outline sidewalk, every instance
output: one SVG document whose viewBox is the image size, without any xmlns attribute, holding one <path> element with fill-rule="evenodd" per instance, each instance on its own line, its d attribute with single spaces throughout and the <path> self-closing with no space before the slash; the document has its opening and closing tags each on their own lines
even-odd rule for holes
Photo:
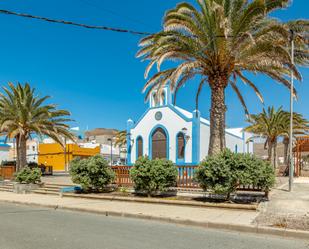
<svg viewBox="0 0 309 249">
<path fill-rule="evenodd" d="M 130 202 L 109 201 L 99 200 L 91 200 L 76 198 L 53 196 L 48 195 L 30 194 L 25 195 L 6 192 L 0 192 L 0 202 L 6 202 L 30 205 L 42 206 L 57 209 L 64 209 L 76 211 L 99 213 L 105 215 L 117 216 L 155 220 L 163 222 L 167 222 L 184 225 L 196 226 L 208 228 L 214 228 L 237 231 L 244 232 L 258 233 L 270 235 L 275 235 L 305 239 L 309 239 L 309 232 L 298 231 L 294 230 L 280 229 L 258 226 L 252 223 L 258 215 L 257 211 L 236 210 L 209 208 L 190 207 L 153 204 L 149 204 Z"/>
<path fill-rule="evenodd" d="M 54 208 L 60 208 L 108 214 L 124 216 L 137 216 L 149 218 L 154 217 L 169 220 L 169 219 L 176 220 L 186 220 L 194 222 L 206 224 L 207 223 L 212 223 L 238 225 L 250 226 L 253 220 L 257 217 L 258 213 L 254 211 L 233 210 L 218 208 L 208 208 L 188 207 L 167 205 L 117 201 L 103 200 L 93 200 L 78 198 L 63 197 L 47 195 L 29 194 L 24 195 L 22 194 L 17 194 L 6 192 L 0 192 L 0 201 L 4 201 L 32 205 L 37 205 L 46 206 Z"/>
<path fill-rule="evenodd" d="M 265 226 L 273 225 L 295 229 L 300 229 L 309 231 L 309 178 L 301 177 L 303 178 L 295 178 L 293 186 L 293 191 L 291 192 L 288 191 L 288 182 L 279 187 L 272 190 L 270 197 L 270 201 L 261 204 L 260 207 L 261 212 L 256 221 L 260 225 L 267 225 Z"/>
</svg>

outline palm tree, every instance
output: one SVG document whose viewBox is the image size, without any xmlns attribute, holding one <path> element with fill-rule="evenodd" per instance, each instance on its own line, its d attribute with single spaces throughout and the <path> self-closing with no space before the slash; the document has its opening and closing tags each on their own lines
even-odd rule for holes
<svg viewBox="0 0 309 249">
<path fill-rule="evenodd" d="M 303 117 L 303 115 L 299 113 L 294 112 L 293 115 L 293 132 L 294 136 L 307 134 L 306 133 L 309 131 L 309 121 Z M 284 144 L 284 164 L 287 164 L 288 162 L 289 139 L 290 123 L 290 119 L 286 119 L 286 123 L 282 124 L 284 125 L 284 131 L 282 143 Z M 290 113 L 288 112 L 285 114 L 290 117 Z"/>
<path fill-rule="evenodd" d="M 265 143 L 264 148 L 268 150 L 268 159 L 276 168 L 277 162 L 277 142 L 279 137 L 284 134 L 285 130 L 284 124 L 286 123 L 289 117 L 287 116 L 285 111 L 283 111 L 281 107 L 276 111 L 274 107 L 268 107 L 267 111 L 263 109 L 262 113 L 249 115 L 247 122 L 251 124 L 245 128 L 245 131 L 255 134 L 257 137 L 261 137 L 265 139 Z"/>
<path fill-rule="evenodd" d="M 259 90 L 244 72 L 263 74 L 290 88 L 290 83 L 287 78 L 292 69 L 296 78 L 301 80 L 301 76 L 296 67 L 292 64 L 289 52 L 290 36 L 290 28 L 295 32 L 295 63 L 299 65 L 308 65 L 308 52 L 306 44 L 306 37 L 308 29 L 308 20 L 300 20 L 284 23 L 268 15 L 275 10 L 286 7 L 289 0 L 254 0 L 250 1 L 238 0 L 197 0 L 196 4 L 199 9 L 188 3 L 181 3 L 166 13 L 163 22 L 164 30 L 146 37 L 140 41 L 141 48 L 136 56 L 150 61 L 145 71 L 146 79 L 152 67 L 157 64 L 157 71 L 146 83 L 143 92 L 148 91 L 146 95 L 147 100 L 151 91 L 156 89 L 158 97 L 164 86 L 168 85 L 175 94 L 189 80 L 198 75 L 202 77 L 196 94 L 196 101 L 202 88 L 207 82 L 211 90 L 210 129 L 209 154 L 217 153 L 225 147 L 225 115 L 226 111 L 225 98 L 225 90 L 229 85 L 235 91 L 247 114 L 248 113 L 246 105 L 238 86 L 239 80 L 253 89 L 263 103 L 263 98 Z M 161 64 L 166 61 L 171 61 L 166 70 L 161 70 Z"/>
<path fill-rule="evenodd" d="M 72 120 L 66 117 L 71 114 L 65 110 L 57 110 L 55 105 L 51 104 L 43 104 L 50 97 L 48 96 L 41 98 L 35 94 L 35 89 L 30 87 L 31 86 L 27 83 L 23 85 L 19 83 L 15 86 L 11 83 L 9 83 L 9 88 L 3 87 L 4 93 L 0 93 L 0 131 L 2 135 L 6 135 L 7 138 L 14 138 L 16 142 L 17 156 L 17 171 L 27 164 L 26 157 L 26 141 L 31 138 L 31 135 L 36 134 L 40 136 L 45 135 L 49 136 L 57 142 L 63 145 L 65 137 L 74 140 L 74 136 L 68 129 L 67 122 Z"/>
<path fill-rule="evenodd" d="M 115 146 L 118 146 L 120 148 L 126 145 L 127 134 L 125 130 L 121 131 L 120 131 L 116 134 L 115 139 Z"/>
<path fill-rule="evenodd" d="M 254 134 L 258 137 L 261 137 L 265 139 L 265 145 L 264 147 L 268 149 L 268 160 L 273 164 L 276 169 L 277 165 L 277 148 L 278 138 L 283 137 L 283 142 L 285 145 L 285 140 L 289 141 L 290 114 L 289 112 L 284 111 L 281 106 L 277 111 L 274 107 L 269 107 L 267 110 L 263 109 L 262 113 L 254 115 L 249 115 L 247 122 L 251 124 L 245 128 L 245 131 L 250 132 Z M 294 135 L 298 135 L 303 134 L 309 129 L 308 122 L 302 115 L 298 113 L 293 113 L 293 131 Z M 285 157 L 287 157 L 287 150 L 285 147 Z"/>
</svg>

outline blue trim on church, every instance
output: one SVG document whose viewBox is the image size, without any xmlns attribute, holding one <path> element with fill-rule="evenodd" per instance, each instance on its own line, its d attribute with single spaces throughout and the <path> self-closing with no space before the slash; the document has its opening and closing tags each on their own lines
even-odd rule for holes
<svg viewBox="0 0 309 249">
<path fill-rule="evenodd" d="M 175 138 L 176 142 L 175 143 L 176 147 L 176 151 L 174 152 L 176 152 L 175 159 L 176 165 L 183 165 L 185 163 L 186 153 L 186 146 L 187 144 L 185 136 L 183 132 L 181 131 L 177 133 Z M 184 157 L 182 158 L 178 158 L 179 151 L 177 150 L 179 149 L 178 142 L 178 135 L 181 134 L 182 134 L 184 139 Z"/>
<path fill-rule="evenodd" d="M 132 165 L 131 160 L 131 152 L 132 148 L 131 141 L 131 132 L 130 134 L 132 127 L 133 129 L 134 123 L 133 121 L 129 119 L 127 122 L 127 165 Z"/>
<path fill-rule="evenodd" d="M 192 129 L 192 163 L 194 164 L 198 164 L 200 161 L 200 112 L 196 110 L 193 112 Z"/>
<path fill-rule="evenodd" d="M 136 143 L 135 147 L 136 153 L 136 160 L 139 158 L 138 153 L 138 140 L 141 139 L 142 143 L 142 157 L 144 154 L 144 141 L 142 136 L 140 135 L 139 134 L 136 138 Z"/>
</svg>

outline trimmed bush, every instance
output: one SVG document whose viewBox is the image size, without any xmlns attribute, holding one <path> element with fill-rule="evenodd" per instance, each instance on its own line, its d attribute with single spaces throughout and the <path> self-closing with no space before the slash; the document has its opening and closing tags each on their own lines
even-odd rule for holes
<svg viewBox="0 0 309 249">
<path fill-rule="evenodd" d="M 275 174 L 271 164 L 255 157 L 254 155 L 248 154 L 233 153 L 229 150 L 225 150 L 216 155 L 207 157 L 199 166 L 195 173 L 195 179 L 205 191 L 207 190 L 219 194 L 226 194 L 229 199 L 231 193 L 235 192 L 239 185 L 252 185 L 261 188 L 263 191 L 268 192 L 275 182 Z"/>
<path fill-rule="evenodd" d="M 28 184 L 32 183 L 33 184 L 41 182 L 41 170 L 38 168 L 34 168 L 32 169 L 28 167 L 25 167 L 20 170 L 20 171 L 16 173 L 15 180 L 20 183 Z"/>
<path fill-rule="evenodd" d="M 72 178 L 73 183 L 80 184 L 84 190 L 88 191 L 92 190 L 97 191 L 103 190 L 107 185 L 113 182 L 115 178 L 115 174 L 111 168 L 106 160 L 100 155 L 95 155 L 97 156 L 90 157 L 86 159 L 75 158 L 71 162 L 69 171 Z"/>
<path fill-rule="evenodd" d="M 156 194 L 159 192 L 163 192 L 169 189 L 168 188 L 176 185 L 177 175 L 178 175 L 178 171 L 173 162 L 165 159 L 161 159 L 149 160 L 148 157 L 140 157 L 136 162 L 133 167 L 130 171 L 130 177 L 134 183 L 134 187 L 136 191 L 141 191 L 145 192 L 148 196 Z"/>
</svg>

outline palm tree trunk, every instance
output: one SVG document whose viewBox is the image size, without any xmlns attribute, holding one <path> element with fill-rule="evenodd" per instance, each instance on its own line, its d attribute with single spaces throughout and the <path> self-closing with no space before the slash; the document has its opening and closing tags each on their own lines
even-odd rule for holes
<svg viewBox="0 0 309 249">
<path fill-rule="evenodd" d="M 278 158 L 277 153 L 277 139 L 276 139 L 273 145 L 273 153 L 274 151 L 273 163 L 274 169 L 276 169 L 278 165 L 278 160 L 277 156 Z"/>
<path fill-rule="evenodd" d="M 267 144 L 268 149 L 267 147 L 268 151 L 268 159 L 267 159 L 272 165 L 273 163 L 273 144 L 269 139 L 267 143 L 268 145 Z"/>
<path fill-rule="evenodd" d="M 210 132 L 209 149 L 208 154 L 211 155 L 216 154 L 223 150 L 226 146 L 225 135 L 225 114 L 226 112 L 225 97 L 226 77 L 220 77 L 213 80 L 209 79 L 210 84 L 211 88 L 211 98 L 210 121 Z"/>
<path fill-rule="evenodd" d="M 288 163 L 288 157 L 289 143 L 289 139 L 288 137 L 284 137 L 283 141 L 284 147 L 284 164 L 287 165 Z"/>
<path fill-rule="evenodd" d="M 19 169 L 20 169 L 26 166 L 27 164 L 27 150 L 26 146 L 27 146 L 26 144 L 27 140 L 25 136 L 24 135 L 20 135 L 19 144 L 19 154 L 18 152 L 19 160 Z"/>
<path fill-rule="evenodd" d="M 19 153 L 20 155 L 20 148 L 19 143 L 20 139 L 19 136 L 20 135 L 16 136 L 15 141 L 16 157 L 16 172 L 18 172 L 19 171 L 21 167 L 20 166 L 20 158 Z"/>
</svg>

